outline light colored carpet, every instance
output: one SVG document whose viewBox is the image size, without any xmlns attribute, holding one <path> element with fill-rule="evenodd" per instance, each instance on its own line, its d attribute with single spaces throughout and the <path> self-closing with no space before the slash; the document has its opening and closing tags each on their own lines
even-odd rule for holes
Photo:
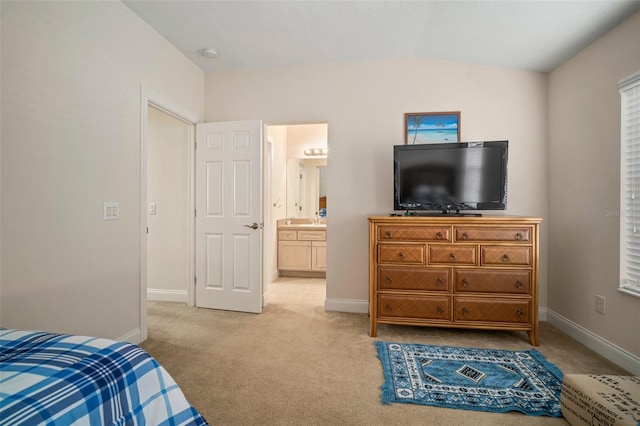
<svg viewBox="0 0 640 426">
<path fill-rule="evenodd" d="M 150 302 L 148 310 L 149 337 L 141 346 L 159 361 L 176 380 L 189 400 L 211 424 L 218 426 L 237 425 L 398 425 L 567 425 L 563 418 L 533 417 L 515 412 L 506 414 L 458 410 L 407 404 L 383 405 L 380 401 L 380 387 L 383 382 L 383 373 L 373 340 L 521 350 L 531 349 L 525 332 L 480 331 L 380 325 L 377 338 L 368 337 L 369 322 L 367 314 L 324 312 L 324 284 L 322 280 L 296 280 L 291 278 L 271 284 L 269 298 L 271 302 L 260 315 L 193 308 L 178 303 Z M 565 373 L 622 374 L 628 373 L 542 321 L 538 351 Z"/>
</svg>

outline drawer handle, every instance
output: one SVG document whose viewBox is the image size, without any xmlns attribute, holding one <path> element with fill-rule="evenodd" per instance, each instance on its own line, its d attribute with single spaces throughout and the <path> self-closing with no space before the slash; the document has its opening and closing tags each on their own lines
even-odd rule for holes
<svg viewBox="0 0 640 426">
<path fill-rule="evenodd" d="M 470 313 L 470 312 L 469 308 L 465 307 L 463 307 L 462 312 L 463 315 L 469 315 Z"/>
<path fill-rule="evenodd" d="M 508 263 L 510 262 L 510 258 L 508 254 L 504 254 L 502 258 L 502 260 L 504 263 Z"/>
<path fill-rule="evenodd" d="M 392 306 L 390 304 L 386 304 L 385 309 L 385 311 L 390 312 L 392 311 Z"/>
<path fill-rule="evenodd" d="M 387 275 L 385 278 L 385 282 L 388 284 L 391 284 L 392 280 L 391 276 Z"/>
<path fill-rule="evenodd" d="M 444 280 L 442 278 L 438 277 L 436 281 L 437 286 L 438 285 L 442 285 L 444 284 Z"/>
<path fill-rule="evenodd" d="M 469 279 L 464 278 L 462 281 L 463 288 L 464 287 L 468 287 L 470 283 L 468 280 Z"/>
<path fill-rule="evenodd" d="M 455 261 L 456 260 L 456 256 L 455 253 L 451 253 L 449 254 L 449 258 L 451 261 Z"/>
<path fill-rule="evenodd" d="M 438 314 L 443 314 L 444 312 L 444 308 L 442 306 L 438 306 L 436 310 Z"/>
<path fill-rule="evenodd" d="M 403 252 L 399 252 L 398 254 L 398 258 L 402 260 L 404 258 L 404 254 Z"/>
<path fill-rule="evenodd" d="M 517 279 L 516 286 L 517 288 L 522 289 L 524 287 L 524 283 L 522 281 L 518 280 Z"/>
<path fill-rule="evenodd" d="M 520 241 L 524 239 L 524 237 L 522 233 L 518 232 L 515 236 L 515 240 Z"/>
<path fill-rule="evenodd" d="M 387 231 L 385 235 L 387 239 L 388 238 L 392 238 L 392 233 L 391 231 Z"/>
<path fill-rule="evenodd" d="M 516 312 L 516 314 L 519 318 L 523 317 L 525 313 L 524 312 L 522 309 L 518 309 Z"/>
<path fill-rule="evenodd" d="M 465 232 L 465 233 L 462 234 L 462 239 L 464 240 L 468 240 L 469 238 L 469 234 Z"/>
<path fill-rule="evenodd" d="M 439 240 L 443 239 L 443 235 L 442 232 L 439 232 L 436 234 L 436 238 Z"/>
</svg>

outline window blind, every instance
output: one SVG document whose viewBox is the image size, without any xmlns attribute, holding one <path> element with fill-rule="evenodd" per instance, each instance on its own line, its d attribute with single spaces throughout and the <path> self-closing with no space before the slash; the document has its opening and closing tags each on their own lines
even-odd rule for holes
<svg viewBox="0 0 640 426">
<path fill-rule="evenodd" d="M 621 290 L 640 296 L 640 71 L 620 82 L 619 87 L 621 98 L 621 190 L 620 232 L 621 234 L 620 257 Z"/>
</svg>

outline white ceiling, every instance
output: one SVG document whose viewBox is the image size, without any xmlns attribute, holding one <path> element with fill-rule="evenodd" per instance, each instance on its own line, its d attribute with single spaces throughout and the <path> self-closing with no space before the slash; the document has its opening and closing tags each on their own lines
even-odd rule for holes
<svg viewBox="0 0 640 426">
<path fill-rule="evenodd" d="M 333 62 L 371 60 L 410 57 L 428 57 L 545 72 L 550 71 L 640 9 L 640 0 L 574 0 L 538 1 L 515 0 L 503 1 L 491 0 L 353 1 L 228 1 L 206 0 L 202 1 L 124 0 L 125 4 L 206 72 Z M 215 60 L 200 55 L 203 48 L 214 48 L 220 54 Z"/>
</svg>

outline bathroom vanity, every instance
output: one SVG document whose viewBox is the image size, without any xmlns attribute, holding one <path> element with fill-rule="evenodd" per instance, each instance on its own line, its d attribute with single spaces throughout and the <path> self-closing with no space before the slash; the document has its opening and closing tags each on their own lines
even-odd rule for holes
<svg viewBox="0 0 640 426">
<path fill-rule="evenodd" d="M 313 276 L 324 277 L 326 272 L 326 224 L 325 220 L 301 219 L 278 220 L 278 269 L 281 276 Z"/>
</svg>

